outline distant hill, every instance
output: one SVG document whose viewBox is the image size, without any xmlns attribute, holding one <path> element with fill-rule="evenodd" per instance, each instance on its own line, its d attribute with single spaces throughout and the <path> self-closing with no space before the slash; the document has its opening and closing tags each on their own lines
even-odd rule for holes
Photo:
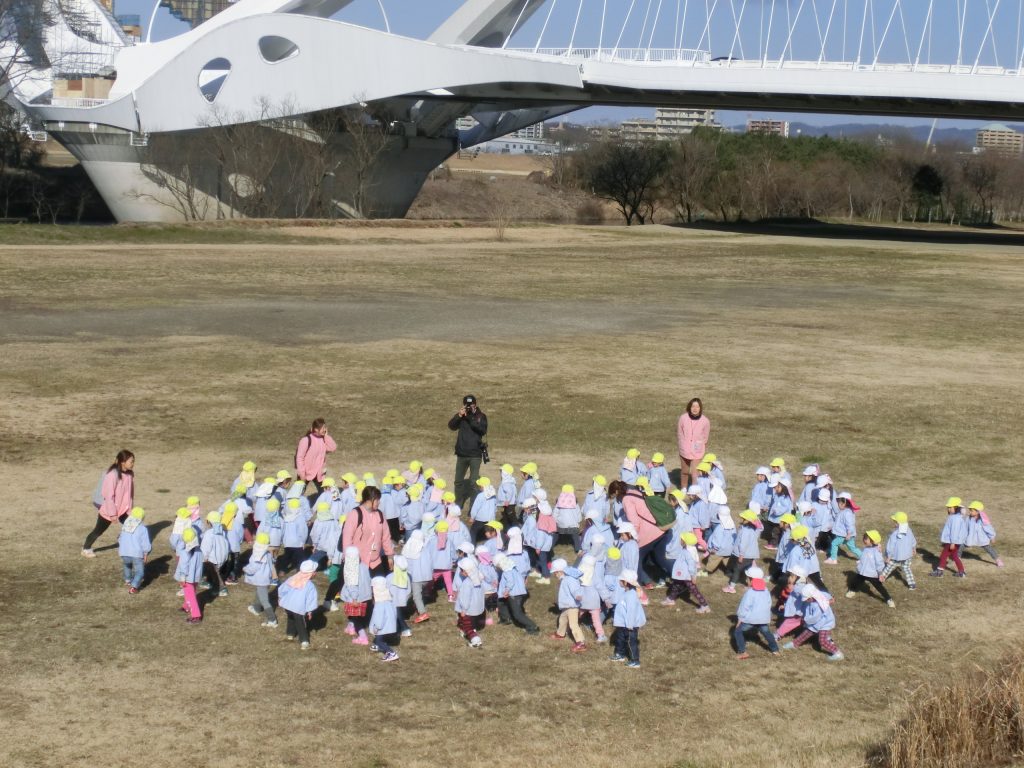
<svg viewBox="0 0 1024 768">
<path fill-rule="evenodd" d="M 816 137 L 828 135 L 834 138 L 847 137 L 906 136 L 922 142 L 927 140 L 931 125 L 905 126 L 881 123 L 876 124 L 856 123 L 849 123 L 826 126 L 819 126 L 798 122 L 790 122 L 790 136 L 800 135 Z M 943 128 L 941 120 L 932 139 L 937 143 L 959 143 L 970 147 L 975 145 L 976 129 L 954 128 Z M 1015 130 L 1024 132 L 1024 125 L 1016 124 L 1008 124 Z M 745 124 L 741 123 L 730 127 L 741 132 L 745 129 Z"/>
</svg>

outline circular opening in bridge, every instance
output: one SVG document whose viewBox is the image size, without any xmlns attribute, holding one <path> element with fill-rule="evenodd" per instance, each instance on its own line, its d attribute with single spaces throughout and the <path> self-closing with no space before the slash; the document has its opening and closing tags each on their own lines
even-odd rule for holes
<svg viewBox="0 0 1024 768">
<path fill-rule="evenodd" d="M 198 79 L 198 87 L 203 97 L 209 102 L 214 102 L 231 70 L 231 62 L 224 58 L 215 58 L 207 63 L 201 70 Z"/>
<path fill-rule="evenodd" d="M 260 55 L 267 63 L 277 63 L 295 57 L 299 52 L 299 47 L 292 41 L 284 37 L 273 35 L 267 35 L 259 39 L 258 44 Z"/>
</svg>

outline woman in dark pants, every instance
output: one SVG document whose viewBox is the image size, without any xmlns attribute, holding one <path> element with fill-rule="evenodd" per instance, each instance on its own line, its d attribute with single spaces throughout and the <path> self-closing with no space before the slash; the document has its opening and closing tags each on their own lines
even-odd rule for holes
<svg viewBox="0 0 1024 768">
<path fill-rule="evenodd" d="M 98 512 L 95 526 L 85 539 L 82 550 L 82 556 L 89 558 L 95 557 L 92 547 L 96 540 L 114 521 L 123 522 L 128 515 L 133 505 L 134 491 L 134 475 L 133 471 L 135 460 L 134 454 L 127 450 L 121 450 L 103 477 L 98 494 L 94 497 L 93 502 Z"/>
</svg>

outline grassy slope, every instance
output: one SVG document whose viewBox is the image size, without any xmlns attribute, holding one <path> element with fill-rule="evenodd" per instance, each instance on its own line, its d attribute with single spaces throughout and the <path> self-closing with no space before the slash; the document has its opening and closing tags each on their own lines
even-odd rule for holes
<svg viewBox="0 0 1024 768">
<path fill-rule="evenodd" d="M 352 765 L 511 762 L 546 764 L 571 750 L 587 765 L 621 765 L 624 751 L 642 749 L 647 765 L 771 763 L 857 765 L 915 685 L 970 662 L 988 662 L 1024 628 L 1015 587 L 1022 536 L 1012 526 L 1021 448 L 1024 320 L 1017 309 L 1024 273 L 1014 247 L 916 246 L 646 230 L 551 228 L 513 230 L 510 243 L 488 243 L 486 230 L 384 231 L 274 241 L 231 228 L 204 244 L 90 235 L 82 245 L 0 248 L 0 398 L 0 474 L 17 492 L 0 569 L 6 622 L 0 625 L 0 702 L 7 726 L 0 761 L 14 765 L 180 763 L 182 737 L 195 739 L 209 765 L 286 764 L 336 759 Z M 156 525 L 193 491 L 214 505 L 241 461 L 252 456 L 266 469 L 289 465 L 295 438 L 314 414 L 327 416 L 342 446 L 332 468 L 381 470 L 419 456 L 450 475 L 452 459 L 443 423 L 459 394 L 475 390 L 490 416 L 495 461 L 538 459 L 549 488 L 613 470 L 625 447 L 671 452 L 674 419 L 690 395 L 702 394 L 714 423 L 713 447 L 727 465 L 734 508 L 742 506 L 753 468 L 772 456 L 821 461 L 864 507 L 860 527 L 883 527 L 896 507 L 910 512 L 923 548 L 934 551 L 946 495 L 983 498 L 993 512 L 1010 565 L 1003 573 L 969 559 L 967 582 L 926 580 L 924 562 L 915 567 L 922 587 L 912 596 L 897 585 L 895 612 L 866 597 L 839 602 L 837 639 L 850 660 L 834 667 L 812 651 L 736 664 L 725 639 L 738 597 L 721 595 L 718 577 L 702 582 L 715 612 L 705 618 L 652 605 L 642 638 L 645 669 L 629 675 L 594 652 L 577 658 L 545 641 L 489 629 L 482 653 L 461 646 L 444 608 L 402 648 L 402 662 L 385 668 L 331 627 L 315 636 L 313 653 L 301 656 L 245 613 L 246 587 L 211 605 L 201 628 L 183 625 L 167 574 L 131 600 L 121 589 L 115 549 L 87 563 L 76 552 L 91 519 L 87 502 L 99 468 L 123 444 L 138 453 L 138 498 Z M 528 610 L 544 622 L 554 587 L 537 587 Z M 852 560 L 825 571 L 836 593 Z M 168 556 L 165 529 L 156 535 L 158 567 Z"/>
</svg>

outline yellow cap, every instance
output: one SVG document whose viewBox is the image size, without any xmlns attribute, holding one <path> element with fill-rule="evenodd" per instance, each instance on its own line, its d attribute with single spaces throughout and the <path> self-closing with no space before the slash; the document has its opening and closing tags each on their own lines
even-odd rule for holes
<svg viewBox="0 0 1024 768">
<path fill-rule="evenodd" d="M 785 462 L 782 457 L 775 457 L 770 463 L 769 467 L 785 467 Z"/>
<path fill-rule="evenodd" d="M 680 537 L 682 542 L 688 546 L 693 546 L 697 544 L 698 540 L 696 536 L 691 532 L 687 531 L 682 533 Z"/>
<path fill-rule="evenodd" d="M 177 510 L 176 514 L 178 518 L 187 518 L 191 516 L 190 511 L 186 507 L 182 507 Z"/>
<path fill-rule="evenodd" d="M 244 495 L 248 489 L 244 484 L 240 483 L 234 487 L 234 492 L 239 495 Z"/>
<path fill-rule="evenodd" d="M 330 502 L 323 501 L 316 504 L 316 510 L 319 512 L 329 511 L 331 506 Z"/>
<path fill-rule="evenodd" d="M 277 512 L 280 508 L 280 502 L 277 498 L 272 498 L 267 501 L 266 505 L 266 509 L 271 512 Z"/>
<path fill-rule="evenodd" d="M 706 472 L 710 472 L 712 468 L 711 464 L 707 462 L 700 462 L 697 467 L 698 471 Z"/>
<path fill-rule="evenodd" d="M 289 470 L 283 469 L 278 471 L 275 478 L 279 481 L 293 479 L 293 475 Z"/>
<path fill-rule="evenodd" d="M 440 490 L 444 490 L 446 487 L 446 482 L 443 478 L 437 477 L 433 482 L 434 487 Z"/>
<path fill-rule="evenodd" d="M 609 483 L 604 475 L 598 474 L 593 477 L 593 482 L 601 486 L 605 486 Z"/>
<path fill-rule="evenodd" d="M 189 496 L 186 501 L 186 506 L 191 507 L 200 506 L 200 498 L 197 496 Z"/>
<path fill-rule="evenodd" d="M 357 497 L 360 496 L 365 489 L 367 485 L 363 480 L 359 480 L 355 482 L 354 487 Z"/>
<path fill-rule="evenodd" d="M 950 497 L 946 503 L 946 508 L 955 507 L 960 507 L 963 503 L 961 497 Z"/>
<path fill-rule="evenodd" d="M 758 519 L 758 515 L 752 510 L 748 509 L 741 512 L 738 516 L 742 519 L 750 522 L 754 522 Z"/>
<path fill-rule="evenodd" d="M 497 531 L 502 531 L 504 527 L 501 521 L 493 520 L 486 523 L 486 527 L 489 527 Z"/>
<path fill-rule="evenodd" d="M 423 466 L 421 461 L 414 460 L 409 463 L 408 468 L 411 472 L 418 473 L 421 471 Z"/>
<path fill-rule="evenodd" d="M 269 545 L 270 541 L 270 537 L 268 533 L 262 532 L 256 535 L 255 539 L 256 543 L 263 545 Z"/>
<path fill-rule="evenodd" d="M 797 522 L 796 516 L 791 513 L 786 513 L 780 517 L 780 523 L 783 522 L 792 525 Z"/>
<path fill-rule="evenodd" d="M 640 457 L 640 451 L 636 448 L 629 448 L 626 453 L 626 457 L 630 459 L 636 459 Z"/>
<path fill-rule="evenodd" d="M 503 473 L 508 474 L 514 474 L 514 469 L 513 465 L 506 463 L 500 466 L 500 468 Z"/>
<path fill-rule="evenodd" d="M 424 478 L 429 479 L 435 476 L 436 470 L 432 468 L 428 468 L 423 472 Z"/>
<path fill-rule="evenodd" d="M 419 484 L 415 484 L 409 487 L 408 494 L 409 498 L 414 501 L 418 501 L 422 496 L 423 492 L 423 488 Z"/>
<path fill-rule="evenodd" d="M 342 480 L 348 484 L 353 485 L 357 482 L 358 478 L 353 472 L 347 472 L 342 475 Z"/>
<path fill-rule="evenodd" d="M 898 524 L 904 524 L 908 522 L 908 517 L 906 513 L 901 511 L 898 511 L 891 516 L 891 519 Z"/>
<path fill-rule="evenodd" d="M 636 482 L 637 487 L 645 487 L 643 488 L 649 487 L 650 483 L 649 478 L 642 475 L 637 477 Z"/>
<path fill-rule="evenodd" d="M 792 539 L 797 540 L 802 539 L 807 537 L 809 533 L 809 528 L 803 525 L 799 525 L 792 528 L 791 537 Z"/>
<path fill-rule="evenodd" d="M 287 500 L 287 505 L 289 509 L 298 509 L 300 506 L 300 502 L 298 498 L 292 498 Z"/>
<path fill-rule="evenodd" d="M 702 457 L 701 461 L 711 463 L 717 461 L 717 455 L 709 452 Z"/>
<path fill-rule="evenodd" d="M 865 534 L 869 540 L 876 544 L 881 543 L 881 537 L 880 533 L 876 530 L 868 530 Z"/>
<path fill-rule="evenodd" d="M 447 532 L 449 529 L 449 525 L 447 521 L 443 520 L 436 523 L 433 529 L 438 532 Z"/>
<path fill-rule="evenodd" d="M 212 525 L 221 524 L 221 516 L 220 512 L 216 511 L 211 511 L 206 517 L 207 522 Z"/>
<path fill-rule="evenodd" d="M 983 511 L 985 508 L 984 504 L 980 501 L 973 501 L 969 506 L 969 510 Z"/>
<path fill-rule="evenodd" d="M 276 477 L 270 476 L 263 478 L 263 483 L 268 483 L 272 484 L 276 483 Z"/>
<path fill-rule="evenodd" d="M 610 547 L 607 551 L 607 558 L 611 560 L 617 560 L 621 559 L 621 551 L 616 547 Z"/>
<path fill-rule="evenodd" d="M 520 472 L 524 473 L 528 475 L 535 475 L 538 470 L 537 464 L 531 461 L 526 463 L 520 468 Z"/>
<path fill-rule="evenodd" d="M 487 487 L 491 485 L 491 481 L 487 476 L 482 476 L 477 479 L 476 484 L 478 487 L 483 488 Z"/>
<path fill-rule="evenodd" d="M 233 515 L 238 512 L 238 505 L 234 502 L 229 502 L 224 505 L 224 512 Z"/>
<path fill-rule="evenodd" d="M 561 493 L 573 494 L 575 491 L 574 487 L 570 484 L 564 484 L 561 489 Z"/>
<path fill-rule="evenodd" d="M 663 453 L 659 452 L 655 452 L 651 459 L 653 463 L 660 464 L 664 463 L 665 457 Z"/>
<path fill-rule="evenodd" d="M 370 483 L 376 482 L 375 477 L 373 472 L 365 472 L 362 477 L 365 482 Z"/>
<path fill-rule="evenodd" d="M 673 489 L 670 493 L 671 496 L 681 503 L 685 500 L 685 494 L 682 490 L 678 489 Z"/>
<path fill-rule="evenodd" d="M 196 539 L 196 532 L 194 528 L 188 527 L 182 532 L 181 537 L 184 542 L 190 542 Z"/>
<path fill-rule="evenodd" d="M 347 519 L 347 515 L 343 514 L 339 515 L 338 522 L 343 525 Z"/>
<path fill-rule="evenodd" d="M 456 497 L 454 493 L 450 491 L 445 491 L 442 495 L 442 501 L 445 503 L 453 503 Z"/>
<path fill-rule="evenodd" d="M 133 518 L 141 520 L 145 517 L 145 510 L 141 507 L 136 506 L 132 508 L 129 515 Z"/>
<path fill-rule="evenodd" d="M 333 477 L 325 477 L 322 483 L 322 488 L 332 488 L 336 486 L 336 483 Z"/>
<path fill-rule="evenodd" d="M 257 465 L 252 461 L 245 461 L 241 469 L 246 472 L 253 472 L 257 469 Z"/>
</svg>

